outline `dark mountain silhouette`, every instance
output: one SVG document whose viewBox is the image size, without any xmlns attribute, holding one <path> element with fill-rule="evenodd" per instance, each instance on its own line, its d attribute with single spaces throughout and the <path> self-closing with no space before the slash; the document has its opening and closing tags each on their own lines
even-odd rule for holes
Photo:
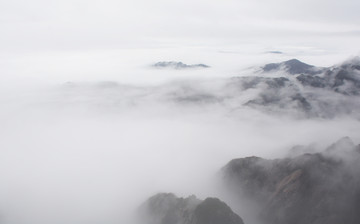
<svg viewBox="0 0 360 224">
<path fill-rule="evenodd" d="M 286 71 L 288 73 L 292 75 L 304 73 L 309 74 L 318 74 L 322 72 L 322 68 L 315 67 L 315 66 L 304 63 L 296 59 L 293 59 L 279 63 L 274 63 L 266 64 L 266 65 L 262 67 L 263 72 L 269 72 L 278 71 L 282 69 Z"/>
<path fill-rule="evenodd" d="M 187 198 L 179 198 L 170 193 L 161 193 L 163 194 L 158 194 L 148 199 L 140 208 L 141 219 L 146 223 L 151 224 L 243 224 L 242 219 L 232 211 L 230 207 L 223 202 L 216 198 L 206 198 L 204 201 L 197 199 L 194 195 Z"/>
<path fill-rule="evenodd" d="M 269 224 L 335 224 L 342 223 L 353 224 L 360 223 L 360 176 L 357 174 L 360 167 L 360 147 L 355 145 L 349 138 L 343 138 L 320 153 L 308 153 L 298 156 L 281 159 L 270 160 L 257 157 L 250 157 L 232 160 L 223 168 L 224 178 L 227 188 L 231 191 L 233 195 L 241 200 L 245 198 L 252 201 L 257 204 L 259 208 L 258 215 L 263 222 Z"/>
</svg>

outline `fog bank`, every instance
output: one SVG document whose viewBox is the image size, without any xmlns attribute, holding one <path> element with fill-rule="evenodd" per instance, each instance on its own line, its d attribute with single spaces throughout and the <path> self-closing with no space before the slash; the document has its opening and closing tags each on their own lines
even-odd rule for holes
<svg viewBox="0 0 360 224">
<path fill-rule="evenodd" d="M 0 211 L 2 222 L 6 224 L 53 223 L 122 223 L 133 210 L 152 194 L 160 192 L 173 192 L 180 196 L 195 194 L 201 198 L 220 194 L 213 182 L 213 178 L 221 167 L 233 158 L 256 155 L 271 158 L 285 155 L 293 145 L 315 143 L 319 145 L 327 145 L 344 136 L 349 136 L 356 142 L 360 142 L 359 136 L 360 126 L 358 120 L 344 117 L 329 120 L 317 119 L 297 119 L 268 115 L 249 108 L 244 108 L 236 113 L 232 113 L 218 105 L 188 104 L 158 101 L 158 93 L 151 96 L 152 88 L 146 90 L 147 100 L 131 102 L 132 96 L 138 96 L 139 91 L 108 88 L 109 83 L 79 84 L 54 86 L 41 90 L 18 91 L 19 95 L 3 96 L 0 113 L 1 128 L 0 177 L 1 181 L 0 190 Z"/>
</svg>

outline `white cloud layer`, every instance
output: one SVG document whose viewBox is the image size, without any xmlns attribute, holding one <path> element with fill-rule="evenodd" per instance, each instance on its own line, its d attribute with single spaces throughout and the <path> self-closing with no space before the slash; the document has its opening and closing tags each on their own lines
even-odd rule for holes
<svg viewBox="0 0 360 224">
<path fill-rule="evenodd" d="M 347 134 L 359 143 L 359 121 L 349 118 L 329 120 L 297 120 L 276 118 L 245 109 L 239 117 L 232 117 L 218 108 L 183 108 L 158 102 L 156 96 L 169 89 L 157 89 L 149 102 L 144 102 L 140 108 L 133 109 L 130 100 L 120 101 L 119 105 L 112 105 L 114 93 L 102 92 L 101 88 L 76 90 L 71 94 L 59 90 L 64 82 L 89 83 L 100 81 L 115 81 L 123 84 L 154 85 L 172 80 L 197 80 L 250 75 L 247 67 L 296 58 L 318 66 L 329 66 L 359 52 L 358 45 L 360 34 L 360 1 L 354 0 L 333 1 L 243 0 L 172 0 L 134 0 L 130 1 L 118 0 L 61 0 L 0 0 L 0 224 L 43 224 L 122 223 L 123 216 L 153 193 L 160 191 L 174 191 L 180 195 L 195 193 L 202 197 L 213 193 L 208 184 L 213 174 L 223 165 L 234 157 L 254 155 L 273 156 L 279 155 L 294 144 L 320 143 L 328 144 Z M 212 67 L 204 70 L 176 71 L 152 69 L 150 65 L 159 61 L 181 61 L 188 64 L 204 63 Z M 115 92 L 128 100 L 127 95 L 138 93 Z M 283 54 L 271 54 L 270 51 L 281 51 Z"/>
</svg>

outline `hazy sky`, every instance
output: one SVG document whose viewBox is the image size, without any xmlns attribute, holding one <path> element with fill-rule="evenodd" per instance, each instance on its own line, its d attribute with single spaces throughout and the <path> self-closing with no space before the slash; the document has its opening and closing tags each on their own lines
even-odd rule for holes
<svg viewBox="0 0 360 224">
<path fill-rule="evenodd" d="M 355 0 L 333 1 L 335 0 L 299 1 L 271 0 L 231 0 L 217 1 L 211 0 L 173 1 L 159 0 L 148 1 L 142 0 L 123 1 L 107 0 L 98 1 L 92 0 L 64 0 L 60 1 L 46 0 L 16 0 L 10 1 L 0 0 L 0 67 L 2 88 L 21 83 L 38 83 L 46 80 L 60 83 L 68 81 L 113 80 L 124 82 L 157 82 L 179 77 L 182 78 L 195 75 L 188 73 L 179 73 L 170 75 L 159 72 L 149 71 L 143 68 L 158 61 L 182 61 L 186 63 L 208 63 L 211 67 L 206 74 L 198 72 L 195 76 L 211 77 L 216 76 L 230 76 L 239 75 L 239 69 L 254 65 L 297 58 L 311 64 L 322 66 L 330 66 L 360 53 L 357 47 L 360 36 L 360 16 L 358 12 L 360 2 Z M 263 55 L 269 51 L 283 51 L 283 55 Z"/>
<path fill-rule="evenodd" d="M 61 1 L 45 0 L 36 0 L 32 1 L 20 0 L 9 1 L 1 0 L 0 5 L 0 47 L 1 51 L 51 50 L 56 49 L 66 50 L 73 49 L 91 50 L 89 49 L 155 47 L 179 45 L 232 45 L 248 43 L 277 43 L 276 39 L 287 39 L 287 41 L 294 39 L 310 38 L 314 39 L 334 37 L 339 37 L 343 39 L 360 38 L 360 16 L 358 12 L 360 2 L 356 0 L 350 0 L 336 1 L 332 0 L 300 1 L 272 0 L 229 0 L 219 1 L 211 0 L 173 1 L 159 0 L 148 1 L 142 0 L 123 1 L 107 0 L 100 1 L 90 0 L 65 0 Z"/>
<path fill-rule="evenodd" d="M 123 85 L 107 96 L 100 87 L 73 89 L 74 93 L 60 86 L 66 82 L 116 81 L 124 83 L 163 82 L 178 78 L 206 78 L 245 75 L 242 70 L 248 66 L 297 58 L 311 64 L 329 66 L 359 53 L 360 25 L 360 0 L 304 0 L 300 1 L 270 0 L 151 0 L 101 0 L 0 0 L 0 223 L 36 224 L 111 223 L 104 221 L 108 219 L 118 224 L 118 216 L 137 206 L 153 193 L 160 191 L 172 191 L 186 195 L 195 193 L 204 198 L 209 192 L 208 179 L 232 158 L 251 155 L 276 156 L 296 144 L 307 144 L 317 142 L 328 144 L 344 136 L 350 136 L 358 144 L 360 129 L 357 120 L 352 119 L 295 121 L 269 117 L 246 110 L 238 117 L 232 117 L 214 107 L 207 110 L 191 107 L 187 110 L 158 102 L 154 92 L 145 92 L 156 99 L 145 103 L 136 110 L 132 109 L 133 104 L 126 94 L 136 94 L 132 90 L 121 92 Z M 204 63 L 210 65 L 210 69 L 183 71 L 157 70 L 150 67 L 153 62 L 172 60 L 189 64 Z M 269 54 L 268 51 L 282 51 L 284 54 Z"/>
</svg>

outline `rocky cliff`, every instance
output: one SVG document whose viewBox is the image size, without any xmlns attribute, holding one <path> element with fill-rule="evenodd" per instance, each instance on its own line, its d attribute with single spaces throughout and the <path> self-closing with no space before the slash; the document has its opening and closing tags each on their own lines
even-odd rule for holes
<svg viewBox="0 0 360 224">
<path fill-rule="evenodd" d="M 170 193 L 161 193 L 163 194 L 158 194 L 148 199 L 140 208 L 141 219 L 140 223 L 155 224 L 243 224 L 242 219 L 232 211 L 230 207 L 223 202 L 216 198 L 207 198 L 204 200 L 200 200 L 193 196 L 185 198 L 179 198 Z"/>
<path fill-rule="evenodd" d="M 257 157 L 250 157 L 232 160 L 223 168 L 224 178 L 227 187 L 240 202 L 243 199 L 251 200 L 259 206 L 258 216 L 263 222 L 269 224 L 337 224 L 342 223 L 351 224 L 360 223 L 360 176 L 357 174 L 360 167 L 360 147 L 353 144 L 349 138 L 343 138 L 323 151 L 316 153 L 307 153 L 297 156 L 280 159 L 270 160 Z"/>
</svg>

